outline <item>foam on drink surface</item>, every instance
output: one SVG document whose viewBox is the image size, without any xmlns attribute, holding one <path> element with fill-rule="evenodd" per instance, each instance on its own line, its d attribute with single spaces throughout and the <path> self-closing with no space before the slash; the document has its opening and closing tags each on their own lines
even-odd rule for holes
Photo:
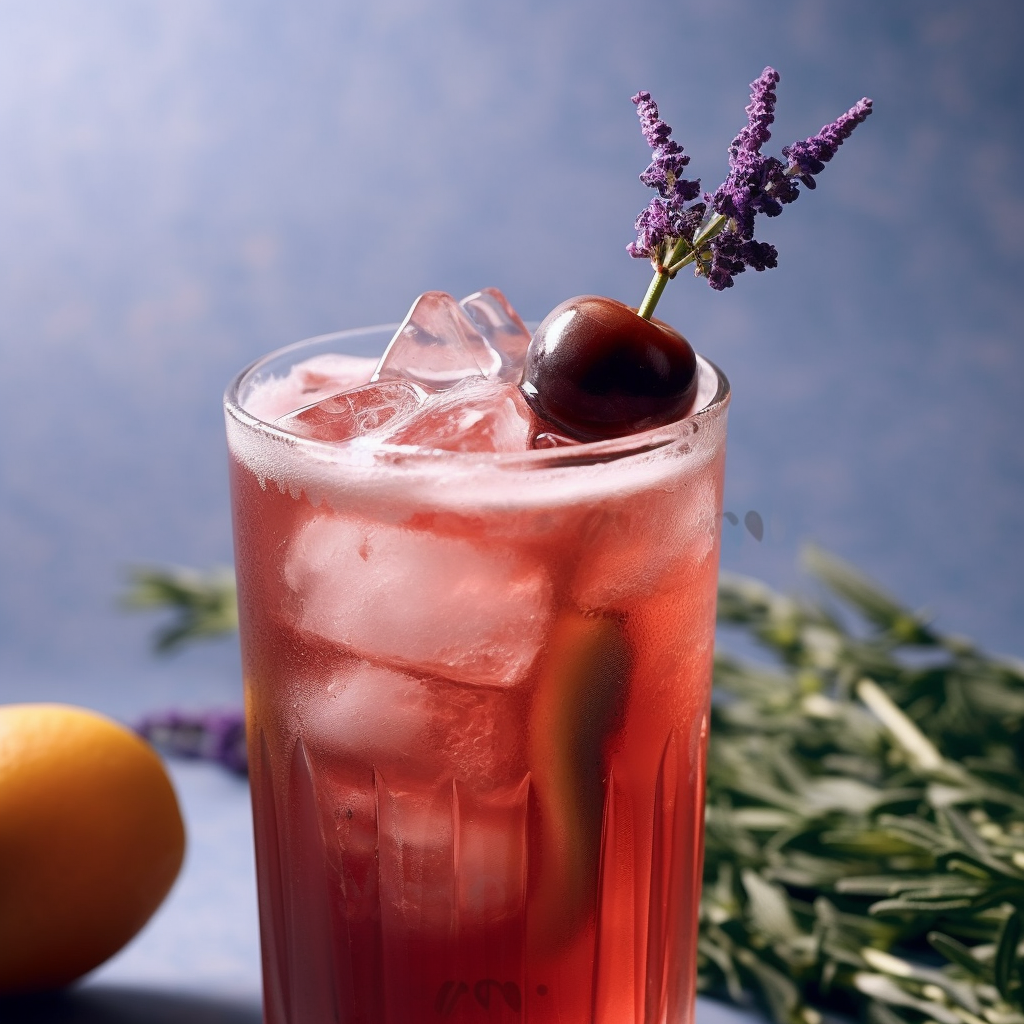
<svg viewBox="0 0 1024 1024">
<path fill-rule="evenodd" d="M 265 483 L 343 511 L 349 504 L 362 505 L 372 490 L 381 501 L 402 504 L 410 492 L 432 487 L 441 505 L 522 505 L 575 503 L 590 493 L 650 487 L 660 475 L 670 479 L 681 456 L 697 466 L 714 447 L 691 420 L 631 437 L 584 445 L 560 437 L 536 417 L 517 386 L 531 335 L 499 291 L 488 289 L 458 302 L 443 293 L 428 293 L 417 300 L 379 361 L 335 353 L 321 354 L 293 366 L 285 376 L 257 379 L 244 402 L 246 413 L 270 427 L 256 434 L 229 421 L 228 431 L 233 453 Z M 700 359 L 697 409 L 706 408 L 718 391 L 719 379 L 711 365 Z M 628 451 L 629 474 L 616 465 Z M 443 492 L 436 488 L 438 477 L 445 480 Z"/>
</svg>

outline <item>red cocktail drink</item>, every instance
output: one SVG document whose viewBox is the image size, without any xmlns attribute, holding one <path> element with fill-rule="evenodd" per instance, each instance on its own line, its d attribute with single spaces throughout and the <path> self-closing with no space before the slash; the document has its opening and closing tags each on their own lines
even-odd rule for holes
<svg viewBox="0 0 1024 1024">
<path fill-rule="evenodd" d="M 268 1022 L 272 1024 L 413 1024 L 497 1021 L 536 1024 L 683 1022 L 692 1018 L 703 813 L 703 781 L 712 657 L 728 386 L 720 372 L 702 359 L 696 411 L 680 421 L 633 436 L 588 444 L 566 444 L 532 416 L 499 360 L 467 383 L 396 372 L 368 385 L 375 362 L 331 355 L 385 343 L 391 331 L 334 335 L 265 359 L 243 374 L 228 393 L 227 409 Z"/>
</svg>

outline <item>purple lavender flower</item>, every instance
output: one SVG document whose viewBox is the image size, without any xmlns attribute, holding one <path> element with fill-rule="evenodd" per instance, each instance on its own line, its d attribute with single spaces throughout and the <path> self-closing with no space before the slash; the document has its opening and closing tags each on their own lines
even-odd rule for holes
<svg viewBox="0 0 1024 1024">
<path fill-rule="evenodd" d="M 188 714 L 172 710 L 147 716 L 136 725 L 135 731 L 154 745 L 175 756 L 216 762 L 239 774 L 247 773 L 244 715 L 239 711 L 213 711 L 196 714 Z"/>
<path fill-rule="evenodd" d="M 636 219 L 634 226 L 638 238 L 627 246 L 627 251 L 633 258 L 648 258 L 659 261 L 662 247 L 668 235 L 670 218 L 667 203 L 663 200 L 657 198 L 652 200 Z"/>
<path fill-rule="evenodd" d="M 736 233 L 726 231 L 717 237 L 712 248 L 712 260 L 707 272 L 709 284 L 714 290 L 723 290 L 733 286 L 733 277 L 745 270 L 745 264 L 739 254 L 739 246 L 743 241 Z"/>
<path fill-rule="evenodd" d="M 832 159 L 839 147 L 852 133 L 855 127 L 866 119 L 872 111 L 872 100 L 863 97 L 857 104 L 830 124 L 824 126 L 817 135 L 783 148 L 782 153 L 789 161 L 788 174 L 798 176 L 807 187 L 812 189 L 817 186 L 812 176 L 821 172 L 825 164 Z"/>
<path fill-rule="evenodd" d="M 658 261 L 663 257 L 666 243 L 680 237 L 679 231 L 687 224 L 685 205 L 700 195 L 700 181 L 682 178 L 682 172 L 690 161 L 680 145 L 671 139 L 671 128 L 659 116 L 658 109 L 649 92 L 640 91 L 631 100 L 636 105 L 643 135 L 653 152 L 653 159 L 639 178 L 644 184 L 657 190 L 659 194 L 639 216 L 635 224 L 638 238 L 626 248 L 634 258 L 648 258 Z"/>
<path fill-rule="evenodd" d="M 735 276 L 749 268 L 759 272 L 777 266 L 778 253 L 774 246 L 754 239 L 755 219 L 760 214 L 773 218 L 798 197 L 800 184 L 814 189 L 814 179 L 857 125 L 871 113 L 871 101 L 865 98 L 814 136 L 781 149 L 786 162 L 761 152 L 770 139 L 780 75 L 768 66 L 751 85 L 750 103 L 746 108 L 747 122 L 729 146 L 729 175 L 714 193 L 705 193 L 704 202 L 686 206 L 699 195 L 699 181 L 689 181 L 681 176 L 690 159 L 671 137 L 671 128 L 659 118 L 658 108 L 647 91 L 633 97 L 645 139 L 655 155 L 640 181 L 659 192 L 636 220 L 637 239 L 626 247 L 631 257 L 651 259 L 656 275 L 638 312 L 649 318 L 668 279 L 684 266 L 693 262 L 697 276 L 706 276 L 711 287 L 720 291 L 732 286 Z"/>
<path fill-rule="evenodd" d="M 734 222 L 736 231 L 745 241 L 753 238 L 755 214 L 763 213 L 770 217 L 780 215 L 783 205 L 796 199 L 798 192 L 795 183 L 787 179 L 785 166 L 777 158 L 763 156 L 760 149 L 772 137 L 768 127 L 773 123 L 776 100 L 775 90 L 780 76 L 773 68 L 767 67 L 751 85 L 751 102 L 747 107 L 748 123 L 736 136 L 729 148 L 730 172 L 726 180 L 708 199 L 717 212 Z"/>
<path fill-rule="evenodd" d="M 754 223 L 757 213 L 772 217 L 780 214 L 783 206 L 793 202 L 799 195 L 798 181 L 814 189 L 813 174 L 819 173 L 841 144 L 871 112 L 871 101 L 865 99 L 813 137 L 782 149 L 789 162 L 788 167 L 776 158 L 762 155 L 761 149 L 770 137 L 769 127 L 774 121 L 775 91 L 780 75 L 768 66 L 751 86 L 751 102 L 747 108 L 748 124 L 735 138 L 729 150 L 730 172 L 725 182 L 708 199 L 718 213 L 727 218 L 728 228 L 711 241 L 712 260 L 708 276 L 710 287 L 720 290 L 732 286 L 734 276 L 748 267 L 760 271 L 777 265 L 777 251 L 771 246 L 754 240 Z"/>
<path fill-rule="evenodd" d="M 665 242 L 684 238 L 688 243 L 692 241 L 703 219 L 706 209 L 705 203 L 697 203 L 687 208 L 678 207 L 660 198 L 655 198 L 639 215 L 634 226 L 638 236 L 636 241 L 627 245 L 627 252 L 635 258 L 650 258 L 658 261 L 663 254 L 661 248 Z"/>
<path fill-rule="evenodd" d="M 757 80 L 751 84 L 751 103 L 744 109 L 748 116 L 748 125 L 738 133 L 729 148 L 730 167 L 742 167 L 753 158 L 759 158 L 761 147 L 772 137 L 768 127 L 774 122 L 774 111 L 777 100 L 775 93 L 775 89 L 780 79 L 778 72 L 767 66 Z"/>
<path fill-rule="evenodd" d="M 742 258 L 745 264 L 756 271 L 761 271 L 777 267 L 778 250 L 769 243 L 764 243 L 753 240 L 743 242 Z"/>
<path fill-rule="evenodd" d="M 777 266 L 777 249 L 770 244 L 742 238 L 738 233 L 726 230 L 713 239 L 710 246 L 711 252 L 711 262 L 707 273 L 709 284 L 714 290 L 723 290 L 733 286 L 733 278 L 748 267 L 760 271 Z"/>
</svg>

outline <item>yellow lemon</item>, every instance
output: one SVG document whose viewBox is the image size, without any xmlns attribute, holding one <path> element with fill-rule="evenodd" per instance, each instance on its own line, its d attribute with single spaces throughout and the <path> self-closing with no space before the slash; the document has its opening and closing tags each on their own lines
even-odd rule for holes
<svg viewBox="0 0 1024 1024">
<path fill-rule="evenodd" d="M 184 851 L 184 829 L 173 788 L 161 762 L 150 746 L 124 727 L 92 711 L 63 705 L 28 704 L 0 706 L 0 993 L 35 991 L 65 985 L 102 963 L 134 936 L 161 903 L 180 869 Z"/>
</svg>

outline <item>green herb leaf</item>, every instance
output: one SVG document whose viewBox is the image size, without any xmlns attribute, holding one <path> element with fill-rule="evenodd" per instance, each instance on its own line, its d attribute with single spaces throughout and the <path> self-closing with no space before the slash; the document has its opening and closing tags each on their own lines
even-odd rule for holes
<svg viewBox="0 0 1024 1024">
<path fill-rule="evenodd" d="M 874 1024 L 1024 1024 L 1020 950 L 1024 909 L 1024 674 L 1017 663 L 987 656 L 962 638 L 945 636 L 846 564 L 817 549 L 808 549 L 804 561 L 830 592 L 830 605 L 793 600 L 754 580 L 722 576 L 718 620 L 742 631 L 765 650 L 765 663 L 745 663 L 725 654 L 718 655 L 708 776 L 706 867 L 701 936 L 728 935 L 729 974 L 708 957 L 701 975 L 702 989 L 735 998 L 738 983 L 778 1020 L 808 1020 L 804 1013 L 857 1013 Z M 743 883 L 721 898 L 721 879 L 736 870 Z M 779 987 L 774 974 L 785 977 L 796 991 Z"/>
<path fill-rule="evenodd" d="M 962 967 L 973 977 L 981 979 L 990 977 L 991 973 L 974 955 L 969 948 L 951 937 L 939 932 L 929 932 L 926 938 L 933 948 L 949 961 Z"/>
<path fill-rule="evenodd" d="M 995 985 L 1008 1003 L 1012 999 L 1011 982 L 1017 983 L 1017 979 L 1012 974 L 1017 961 L 1017 952 L 1022 932 L 1022 918 L 1019 910 L 1015 910 L 1005 921 L 1000 935 L 993 964 Z"/>
<path fill-rule="evenodd" d="M 169 653 L 189 643 L 233 633 L 238 627 L 237 600 L 234 573 L 230 568 L 217 568 L 204 572 L 178 567 L 138 568 L 130 572 L 130 587 L 122 599 L 122 606 L 135 610 L 167 609 L 174 613 L 170 623 L 158 629 L 155 636 L 154 648 L 157 653 Z"/>
</svg>

